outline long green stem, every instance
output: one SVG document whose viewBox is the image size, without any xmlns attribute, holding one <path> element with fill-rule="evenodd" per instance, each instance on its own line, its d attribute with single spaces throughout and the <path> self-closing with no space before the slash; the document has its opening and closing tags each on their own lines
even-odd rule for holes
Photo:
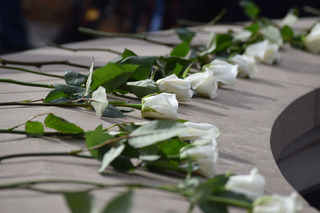
<svg viewBox="0 0 320 213">
<path fill-rule="evenodd" d="M 91 105 L 90 104 L 86 104 L 68 103 L 41 103 L 19 102 L 0 102 L 0 106 L 16 105 L 33 106 L 49 106 L 66 107 L 85 107 L 83 108 L 91 107 Z"/>
<path fill-rule="evenodd" d="M 177 24 L 178 23 L 180 25 L 194 26 L 198 26 L 198 28 L 200 28 L 204 26 L 211 26 L 215 24 L 224 16 L 227 11 L 226 7 L 225 9 L 224 7 L 217 16 L 216 16 L 210 21 L 206 23 L 202 22 L 193 21 L 187 20 L 182 20 L 184 19 L 178 20 Z"/>
<path fill-rule="evenodd" d="M 142 104 L 132 104 L 121 102 L 110 102 L 113 106 L 120 107 L 124 107 L 136 109 L 141 110 L 142 108 Z"/>
<path fill-rule="evenodd" d="M 92 35 L 103 37 L 114 38 L 114 37 L 127 38 L 140 40 L 155 44 L 167 46 L 172 47 L 176 45 L 177 44 L 172 44 L 159 41 L 153 40 L 148 39 L 145 35 L 137 34 L 132 34 L 116 33 L 104 32 L 91 29 L 82 27 L 80 27 L 79 30 L 80 32 Z"/>
<path fill-rule="evenodd" d="M 213 201 L 220 203 L 241 207 L 249 209 L 252 209 L 252 204 L 250 203 L 235 199 L 222 197 L 216 196 L 210 196 L 210 200 Z"/>
<path fill-rule="evenodd" d="M 129 138 L 131 136 L 127 135 L 117 137 L 106 141 L 100 144 L 90 147 L 84 147 L 79 149 L 66 152 L 47 152 L 29 153 L 15 154 L 0 156 L 0 162 L 3 160 L 13 158 L 26 157 L 47 156 L 70 156 L 86 158 L 93 158 L 90 156 L 84 155 L 80 155 L 78 154 L 87 151 L 95 150 L 100 148 L 106 145 L 120 140 L 125 138 Z M 56 133 L 46 133 L 45 136 L 70 136 L 83 137 L 83 133 L 77 134 L 72 134 L 60 133 L 60 135 L 57 131 Z M 13 130 L 0 130 L 0 135 L 1 133 L 26 134 L 26 132 L 25 131 Z"/>
<path fill-rule="evenodd" d="M 52 43 L 48 42 L 47 45 L 53 47 L 55 47 L 61 49 L 75 52 L 82 51 L 101 51 L 108 52 L 120 55 L 122 53 L 108 48 L 71 48 L 67 47 Z"/>
<path fill-rule="evenodd" d="M 90 156 L 84 155 L 80 155 L 76 153 L 66 152 L 43 152 L 41 153 L 25 153 L 19 154 L 5 155 L 0 157 L 0 162 L 6 159 L 14 158 L 25 157 L 37 157 L 42 156 L 40 157 L 47 156 L 69 156 L 85 158 L 93 158 Z"/>
<path fill-rule="evenodd" d="M 50 84 L 46 84 L 34 83 L 19 81 L 18 81 L 11 79 L 0 79 L 0 82 L 7 83 L 11 83 L 21 85 L 28 86 L 37 87 L 50 88 L 54 88 L 54 85 Z"/>
<path fill-rule="evenodd" d="M 223 8 L 219 13 L 218 15 L 214 17 L 211 21 L 210 21 L 205 25 L 209 25 L 210 26 L 215 24 L 226 14 L 227 10 L 226 8 Z"/>
<path fill-rule="evenodd" d="M 26 187 L 37 184 L 44 184 L 61 183 L 80 184 L 90 185 L 99 186 L 104 186 L 107 184 L 92 182 L 88 181 L 74 180 L 65 180 L 55 179 L 51 179 L 49 180 L 42 180 L 24 181 L 16 182 L 5 184 L 0 185 L 0 189 L 17 188 L 22 187 Z"/>
<path fill-rule="evenodd" d="M 49 179 L 45 180 L 40 180 L 24 181 L 9 183 L 0 185 L 0 190 L 2 189 L 15 188 L 23 188 L 38 184 L 57 184 L 62 183 L 73 184 L 77 184 L 89 185 L 101 188 L 116 187 L 124 187 L 137 188 L 141 188 L 158 189 L 163 190 L 166 188 L 159 188 L 156 186 L 148 185 L 137 183 L 128 183 L 110 184 L 98 182 L 80 180 L 62 179 Z"/>
<path fill-rule="evenodd" d="M 58 61 L 50 61 L 36 62 L 18 61 L 9 60 L 1 58 L 0 59 L 0 63 L 4 65 L 8 64 L 23 65 L 30 66 L 41 67 L 45 65 L 56 65 L 58 64 L 72 66 L 76 67 L 89 69 L 89 66 L 73 63 L 70 62 L 66 60 Z"/>
<path fill-rule="evenodd" d="M 2 130 L 3 132 L 1 133 L 9 133 L 13 131 L 15 129 L 27 123 L 27 122 L 32 120 L 37 117 L 45 115 L 47 115 L 50 113 L 42 113 L 38 114 L 34 116 L 33 116 L 26 121 L 20 124 L 14 126 L 8 129 L 4 130 Z M 11 131 L 9 132 L 4 132 L 6 131 Z M 20 133 L 14 133 L 16 134 L 20 134 Z M 21 134 L 25 134 L 26 133 L 22 133 Z M 28 101 L 31 102 L 33 101 Z"/>
<path fill-rule="evenodd" d="M 5 184 L 0 185 L 0 189 L 21 188 L 28 188 L 34 185 L 39 184 L 57 184 L 61 183 L 76 184 L 80 184 L 93 186 L 99 188 L 122 187 L 133 188 L 148 189 L 159 190 L 176 194 L 180 195 L 184 197 L 188 197 L 193 196 L 193 192 L 188 191 L 188 194 L 183 191 L 179 190 L 176 186 L 172 185 L 163 185 L 157 186 L 138 183 L 131 183 L 109 184 L 89 181 L 77 180 L 72 180 L 50 179 L 48 180 L 42 180 L 24 181 Z M 227 205 L 231 205 L 248 209 L 252 209 L 252 203 L 245 202 L 235 199 L 231 199 L 223 197 L 215 196 L 210 196 L 209 200 L 219 203 Z M 49 191 L 57 193 L 62 193 L 62 191 Z M 190 208 L 193 209 L 193 205 L 191 205 Z"/>
<path fill-rule="evenodd" d="M 64 76 L 52 74 L 41 72 L 36 71 L 32 70 L 19 67 L 3 66 L 0 65 L 0 68 L 7 69 L 15 70 L 31 73 L 41 75 L 52 77 L 64 79 Z"/>
<path fill-rule="evenodd" d="M 80 138 L 84 138 L 84 134 L 82 133 L 70 133 L 54 132 L 45 132 L 44 131 L 43 136 L 52 137 L 65 137 Z M 0 134 L 24 134 L 22 135 L 28 134 L 25 131 L 21 130 L 3 129 L 0 129 Z"/>
<path fill-rule="evenodd" d="M 48 106 L 67 107 L 81 107 L 88 108 L 93 107 L 89 104 L 85 103 L 45 103 L 24 102 L 0 102 L 0 106 L 16 105 L 29 106 Z M 118 107 L 125 107 L 132 108 L 136 109 L 141 110 L 142 106 L 141 104 L 132 104 L 120 102 L 110 102 L 113 106 Z"/>
</svg>

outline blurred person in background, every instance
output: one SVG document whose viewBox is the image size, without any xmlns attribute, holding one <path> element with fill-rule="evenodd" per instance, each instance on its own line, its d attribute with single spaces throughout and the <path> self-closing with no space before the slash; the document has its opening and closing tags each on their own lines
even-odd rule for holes
<svg viewBox="0 0 320 213">
<path fill-rule="evenodd" d="M 78 28 L 85 27 L 108 32 L 139 33 L 162 30 L 172 28 L 189 26 L 179 20 L 184 20 L 193 21 L 199 23 L 204 23 L 208 22 L 218 15 L 225 7 L 228 11 L 223 15 L 220 21 L 220 23 L 245 21 L 249 20 L 239 6 L 239 1 L 233 0 L 57 0 L 53 1 L 47 0 L 0 0 L 0 52 L 10 51 L 20 51 L 31 47 L 28 37 L 28 32 L 32 41 L 36 38 L 35 34 L 39 34 L 39 26 L 36 32 L 33 27 L 38 20 L 47 28 L 40 31 L 43 34 L 42 39 L 59 44 L 91 39 L 93 37 L 85 34 L 79 33 Z M 278 18 L 283 18 L 289 10 L 294 7 L 299 8 L 301 16 L 311 15 L 304 12 L 302 8 L 307 5 L 320 9 L 320 0 L 274 0 L 264 1 L 252 0 L 261 8 L 261 15 L 271 19 Z M 54 28 L 56 32 L 54 36 L 49 35 L 49 30 Z M 28 23 L 28 29 L 26 29 L 25 22 L 23 15 L 25 13 Z M 21 2 L 23 7 L 21 12 Z"/>
<path fill-rule="evenodd" d="M 221 17 L 220 23 L 246 21 L 249 20 L 239 6 L 239 1 L 231 0 L 138 0 L 79 0 L 74 2 L 73 12 L 56 40 L 57 43 L 71 42 L 73 38 L 79 40 L 88 38 L 88 35 L 81 35 L 78 31 L 78 27 L 82 26 L 108 32 L 139 33 L 167 29 L 175 27 L 181 27 L 185 26 L 178 21 L 182 19 L 200 23 L 204 23 L 208 22 L 218 15 L 224 8 L 228 11 Z M 298 8 L 301 16 L 311 15 L 303 11 L 303 6 L 308 5 L 320 9 L 320 0 L 274 0 L 264 1 L 252 0 L 261 8 L 261 15 L 271 19 L 279 18 L 283 18 L 291 8 Z"/>
<path fill-rule="evenodd" d="M 21 9 L 21 0 L 1 0 L 0 3 L 0 54 L 10 53 L 9 52 L 25 50 L 31 48 L 29 41 L 26 27 Z"/>
</svg>

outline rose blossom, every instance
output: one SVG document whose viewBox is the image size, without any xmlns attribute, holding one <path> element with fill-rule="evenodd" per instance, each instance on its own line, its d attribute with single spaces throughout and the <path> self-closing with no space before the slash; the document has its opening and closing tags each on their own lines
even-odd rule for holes
<svg viewBox="0 0 320 213">
<path fill-rule="evenodd" d="M 147 118 L 166 119 L 170 119 L 174 120 L 178 119 L 178 113 L 177 115 L 178 106 L 178 102 L 175 94 L 167 93 L 160 93 L 162 94 L 154 95 L 147 96 L 143 98 L 142 99 L 142 108 L 141 113 L 142 117 Z"/>
<path fill-rule="evenodd" d="M 176 94 L 176 97 L 178 101 L 185 102 L 189 102 L 193 95 L 193 93 L 191 89 L 191 85 L 189 81 L 184 79 L 179 78 L 174 74 L 171 75 L 161 79 L 157 80 L 156 83 L 160 90 L 161 91 L 165 92 L 172 93 Z"/>
<path fill-rule="evenodd" d="M 306 36 L 305 43 L 307 50 L 308 50 L 314 53 L 320 53 L 320 23 L 317 23 L 312 29 L 310 33 Z"/>
<path fill-rule="evenodd" d="M 232 34 L 233 38 L 233 42 L 245 42 L 251 37 L 252 33 L 251 31 L 247 30 L 241 30 L 243 31 L 236 32 Z"/>
<path fill-rule="evenodd" d="M 217 82 L 212 72 L 207 71 L 205 72 L 201 72 L 192 74 L 187 77 L 186 80 L 190 81 L 191 85 L 191 86 L 195 91 L 197 95 L 208 97 L 212 99 L 216 97 L 217 95 L 217 91 L 218 87 Z"/>
<path fill-rule="evenodd" d="M 92 95 L 91 102 L 90 102 L 92 106 L 95 110 L 97 116 L 100 117 L 103 113 L 108 105 L 107 95 L 104 87 L 100 86 L 99 87 L 99 88 L 92 93 Z"/>
<path fill-rule="evenodd" d="M 254 201 L 254 204 L 253 213 L 296 213 L 301 211 L 302 209 L 302 205 L 296 200 L 297 196 L 297 193 L 293 192 L 290 196 L 286 197 L 278 195 L 267 196 L 261 197 Z"/>
<path fill-rule="evenodd" d="M 275 44 L 270 44 L 267 39 L 263 41 L 259 42 L 250 45 L 246 48 L 245 53 L 245 54 L 249 56 L 253 56 L 258 62 L 260 62 L 268 64 L 272 64 L 278 62 L 280 59 L 279 50 L 279 46 Z"/>
<path fill-rule="evenodd" d="M 211 124 L 207 123 L 199 123 L 189 122 L 189 121 L 184 123 L 184 126 L 188 127 L 184 130 L 184 131 L 180 133 L 179 138 L 183 140 L 189 140 L 193 144 L 201 145 L 208 144 L 214 141 L 218 138 L 220 133 L 219 129 L 215 126 Z"/>
<path fill-rule="evenodd" d="M 235 86 L 236 84 L 236 79 L 238 72 L 238 65 L 233 65 L 227 62 L 217 59 L 215 59 L 210 63 L 204 66 L 203 65 L 203 70 L 206 71 L 212 72 L 214 76 L 216 79 L 216 81 L 224 85 L 228 85 Z"/>
<path fill-rule="evenodd" d="M 253 200 L 260 196 L 262 196 L 264 191 L 265 181 L 264 177 L 260 174 L 259 174 L 257 169 L 255 168 L 251 170 L 249 175 L 239 175 L 231 176 L 226 184 L 226 189 L 236 193 L 240 193 Z"/>
<path fill-rule="evenodd" d="M 180 153 L 181 158 L 189 157 L 194 161 L 200 166 L 198 170 L 196 172 L 206 177 L 211 178 L 215 175 L 217 174 L 218 168 L 218 151 L 216 143 L 208 143 L 210 144 L 195 146 L 186 150 L 182 150 L 181 155 Z"/>
<path fill-rule="evenodd" d="M 238 64 L 238 77 L 246 77 L 253 78 L 258 71 L 255 60 L 253 56 L 241 55 L 237 54 L 230 58 L 229 61 L 234 64 Z"/>
</svg>

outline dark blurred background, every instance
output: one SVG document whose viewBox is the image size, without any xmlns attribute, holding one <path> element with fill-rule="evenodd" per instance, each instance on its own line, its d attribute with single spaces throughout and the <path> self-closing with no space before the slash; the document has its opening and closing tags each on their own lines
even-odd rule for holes
<svg viewBox="0 0 320 213">
<path fill-rule="evenodd" d="M 113 32 L 136 33 L 159 30 L 183 26 L 181 20 L 185 20 L 202 23 L 208 22 L 215 17 L 226 7 L 227 11 L 219 22 L 221 23 L 243 21 L 247 21 L 248 19 L 240 8 L 237 0 L 53 0 L 0 0 L 0 54 L 23 50 L 41 46 L 48 41 L 60 44 L 89 39 L 92 37 L 78 32 L 78 26 L 88 27 L 99 30 Z M 258 1 L 254 1 L 261 8 L 261 15 L 272 19 L 277 18 L 283 18 L 291 8 L 298 8 L 300 12 L 299 17 L 310 16 L 313 15 L 302 10 L 304 6 L 310 6 L 320 10 L 320 0 L 278 0 Z"/>
</svg>

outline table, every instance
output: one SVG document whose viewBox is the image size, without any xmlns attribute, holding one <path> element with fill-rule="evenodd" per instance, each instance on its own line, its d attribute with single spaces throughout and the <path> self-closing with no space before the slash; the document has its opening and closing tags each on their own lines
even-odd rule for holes
<svg viewBox="0 0 320 213">
<path fill-rule="evenodd" d="M 221 135 L 218 140 L 220 172 L 232 171 L 237 174 L 247 174 L 253 167 L 257 167 L 266 180 L 266 194 L 274 194 L 289 195 L 292 191 L 303 190 L 318 182 L 319 171 L 314 162 L 320 158 L 313 155 L 318 150 L 315 144 L 307 146 L 291 142 L 320 125 L 319 87 L 320 83 L 320 56 L 285 46 L 280 52 L 282 59 L 280 64 L 273 66 L 260 64 L 257 76 L 253 79 L 238 79 L 237 88 L 227 87 L 219 89 L 217 98 L 212 100 L 195 96 L 191 102 L 180 104 L 178 112 L 181 119 L 211 123 L 220 128 Z M 91 159 L 82 159 L 70 157 L 30 157 L 4 160 L 0 165 L 0 184 L 31 180 L 62 179 L 86 180 L 109 183 L 140 182 L 154 184 L 175 183 L 183 178 L 178 175 L 153 173 L 140 170 L 133 173 L 119 173 L 109 169 L 101 175 L 97 172 L 100 166 L 98 161 Z M 36 114 L 51 112 L 77 124 L 87 130 L 91 130 L 101 124 L 105 126 L 116 123 L 130 121 L 143 121 L 138 110 L 131 112 L 124 118 L 98 118 L 91 110 L 49 107 L 2 106 L 0 110 L 1 121 L 0 129 L 9 128 L 25 121 Z M 61 194 L 44 194 L 35 190 L 0 190 L 0 205 L 2 213 L 27 212 L 69 212 Z M 78 140 L 61 140 L 53 138 L 28 138 L 23 135 L 2 134 L 0 140 L 0 155 L 16 153 L 51 151 L 68 151 L 84 146 Z M 106 52 L 72 52 L 51 47 L 44 47 L 27 51 L 1 56 L 6 59 L 28 61 L 67 60 L 89 66 L 93 57 L 97 66 L 101 66 L 117 55 Z M 166 212 L 170 210 L 178 212 L 186 212 L 188 207 L 187 201 L 171 194 L 146 190 L 136 190 L 132 212 Z M 169 53 L 171 48 L 130 39 L 114 38 L 102 38 L 66 45 L 75 48 L 88 47 L 109 48 L 120 52 L 127 48 L 141 55 L 164 55 Z M 0 83 L 0 102 L 44 98 L 50 89 Z M 0 69 L 2 78 L 10 78 L 23 81 L 43 83 L 63 83 L 63 81 L 44 76 L 39 76 L 12 70 Z M 77 71 L 87 74 L 89 70 L 61 65 L 42 66 L 40 71 L 56 74 L 63 74 L 65 70 Z M 119 188 L 109 190 L 98 190 L 94 192 L 99 209 L 109 199 L 121 191 Z M 84 185 L 48 184 L 46 188 L 84 189 Z M 232 26 L 219 25 L 208 28 L 216 32 L 224 31 Z M 317 212 L 300 197 L 300 201 L 304 203 L 304 212 Z M 208 35 L 200 35 L 195 38 L 195 42 L 205 42 Z M 178 42 L 176 36 L 157 39 Z M 310 19 L 300 22 L 300 26 L 314 22 Z M 285 173 L 281 174 L 277 162 Z M 306 161 L 309 166 L 304 170 Z M 299 176 L 300 171 L 306 175 Z M 294 183 L 289 184 L 286 178 Z M 300 150 L 308 150 L 305 154 Z M 238 212 L 238 208 L 231 211 Z M 112 97 L 116 100 L 121 98 Z M 300 163 L 294 164 L 295 160 Z"/>
</svg>

